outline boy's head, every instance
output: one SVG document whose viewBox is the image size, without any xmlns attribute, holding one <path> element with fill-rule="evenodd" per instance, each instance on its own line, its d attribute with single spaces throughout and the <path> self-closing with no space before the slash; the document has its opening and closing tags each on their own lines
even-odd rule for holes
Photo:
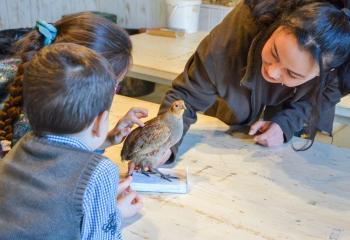
<svg viewBox="0 0 350 240">
<path fill-rule="evenodd" d="M 29 63 L 24 76 L 23 83 L 24 110 L 35 134 L 40 135 L 45 133 L 60 134 L 75 134 L 81 132 L 92 124 L 97 117 L 109 109 L 111 105 L 116 87 L 117 81 L 112 68 L 105 58 L 86 47 L 80 45 L 68 43 L 60 43 L 51 45 L 42 49 L 36 55 Z"/>
<path fill-rule="evenodd" d="M 105 57 L 112 66 L 116 76 L 121 79 L 123 75 L 126 71 L 131 61 L 131 57 L 132 43 L 127 33 L 116 24 L 104 18 L 88 12 L 84 12 L 75 14 L 68 15 L 52 24 L 57 30 L 57 35 L 53 43 L 73 43 L 88 47 Z M 45 36 L 39 32 L 38 28 L 34 28 L 31 32 L 14 44 L 12 51 L 16 53 L 21 58 L 22 62 L 18 67 L 15 79 L 9 90 L 10 97 L 6 101 L 3 108 L 0 111 L 0 125 L 2 128 L 0 132 L 0 140 L 5 140 L 12 141 L 14 125 L 19 116 L 22 111 L 22 100 L 23 92 L 22 88 L 23 74 L 23 66 L 29 62 L 36 53 L 45 46 Z"/>
</svg>

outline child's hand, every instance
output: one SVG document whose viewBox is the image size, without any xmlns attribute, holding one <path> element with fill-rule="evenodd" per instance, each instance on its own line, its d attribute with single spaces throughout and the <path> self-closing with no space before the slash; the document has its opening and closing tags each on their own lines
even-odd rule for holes
<svg viewBox="0 0 350 240">
<path fill-rule="evenodd" d="M 131 108 L 126 114 L 126 115 L 121 118 L 113 129 L 109 132 L 106 140 L 102 147 L 103 148 L 105 148 L 119 143 L 122 142 L 125 137 L 130 133 L 132 128 L 135 124 L 143 128 L 144 124 L 140 119 L 148 116 L 148 110 L 143 108 Z"/>
<path fill-rule="evenodd" d="M 141 196 L 131 189 L 130 185 L 132 180 L 132 176 L 130 176 L 126 178 L 127 179 L 121 181 L 118 186 L 117 199 L 117 206 L 123 218 L 128 218 L 134 216 L 143 206 L 143 204 Z"/>
</svg>

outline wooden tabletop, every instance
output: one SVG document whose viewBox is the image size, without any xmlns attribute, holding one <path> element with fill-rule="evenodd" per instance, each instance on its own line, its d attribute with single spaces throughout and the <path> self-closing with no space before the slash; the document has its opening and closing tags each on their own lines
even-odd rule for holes
<svg viewBox="0 0 350 240">
<path fill-rule="evenodd" d="M 317 143 L 307 152 L 294 152 L 289 144 L 276 148 L 270 149 L 255 145 L 249 136 L 232 136 L 225 133 L 227 126 L 215 118 L 199 115 L 197 123 L 192 126 L 180 149 L 180 159 L 175 168 L 189 168 L 190 190 L 188 194 L 181 195 L 163 194 L 144 194 L 144 208 L 138 216 L 125 222 L 126 226 L 123 230 L 124 238 L 130 240 L 148 239 L 171 240 L 180 239 L 203 240 L 207 239 L 272 240 L 290 239 L 301 240 L 341 240 L 350 239 L 350 149 L 340 148 L 327 144 Z M 114 101 L 110 117 L 112 126 L 132 106 L 147 107 L 151 117 L 155 117 L 159 105 L 117 95 Z M 106 151 L 106 155 L 119 165 L 122 173 L 126 171 L 126 163 L 120 163 L 120 152 L 122 143 Z"/>
<path fill-rule="evenodd" d="M 343 97 L 340 102 L 336 106 L 336 115 L 337 115 L 339 120 L 342 122 L 347 123 L 345 124 L 350 124 L 350 95 L 346 95 L 348 96 Z"/>
<path fill-rule="evenodd" d="M 150 35 L 146 33 L 137 34 L 131 36 L 133 47 L 133 53 L 132 51 L 133 59 L 132 66 L 128 74 L 128 76 L 141 79 L 159 83 L 167 85 L 171 85 L 171 83 L 183 70 L 186 63 L 197 47 L 202 39 L 209 33 L 206 32 L 195 32 L 197 33 L 185 34 L 184 36 L 175 38 Z"/>
</svg>

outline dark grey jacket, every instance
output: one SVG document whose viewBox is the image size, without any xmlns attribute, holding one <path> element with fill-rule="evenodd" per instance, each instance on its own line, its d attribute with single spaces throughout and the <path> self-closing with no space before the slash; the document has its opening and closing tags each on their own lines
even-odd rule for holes
<svg viewBox="0 0 350 240">
<path fill-rule="evenodd" d="M 259 29 L 252 16 L 250 8 L 242 2 L 217 26 L 213 29 L 205 39 L 201 42 L 196 51 L 187 63 L 183 72 L 173 82 L 172 89 L 168 91 L 160 107 L 159 113 L 164 113 L 175 99 L 183 99 L 186 103 L 187 109 L 184 115 L 184 135 L 188 130 L 189 126 L 196 121 L 196 111 L 202 111 L 218 118 L 235 129 L 250 125 L 259 119 L 265 108 L 269 110 L 284 109 L 276 114 L 265 114 L 267 118 L 279 124 L 284 133 L 285 141 L 290 140 L 294 132 L 301 130 L 311 110 L 310 97 L 316 85 L 317 77 L 297 87 L 293 88 L 267 82 L 262 77 L 260 72 L 261 64 L 261 50 L 267 40 L 278 25 L 278 22 L 267 29 Z M 328 101 L 324 104 L 327 111 L 338 102 L 341 97 L 336 78 L 327 76 L 328 83 L 324 98 Z M 331 131 L 334 112 L 320 125 L 327 131 Z M 175 156 L 180 142 L 171 149 Z"/>
<path fill-rule="evenodd" d="M 350 55 L 348 61 L 337 69 L 337 76 L 339 80 L 339 88 L 343 96 L 344 96 L 350 93 Z"/>
</svg>

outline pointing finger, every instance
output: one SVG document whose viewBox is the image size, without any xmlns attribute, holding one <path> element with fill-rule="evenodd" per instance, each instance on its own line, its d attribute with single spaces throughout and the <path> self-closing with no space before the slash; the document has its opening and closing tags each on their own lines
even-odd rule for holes
<svg viewBox="0 0 350 240">
<path fill-rule="evenodd" d="M 123 192 L 130 186 L 132 179 L 131 175 L 130 177 L 129 175 L 127 178 L 119 182 L 117 194 L 118 195 Z"/>
<path fill-rule="evenodd" d="M 135 163 L 130 161 L 128 165 L 128 176 L 132 176 L 133 172 L 135 169 Z"/>
</svg>

